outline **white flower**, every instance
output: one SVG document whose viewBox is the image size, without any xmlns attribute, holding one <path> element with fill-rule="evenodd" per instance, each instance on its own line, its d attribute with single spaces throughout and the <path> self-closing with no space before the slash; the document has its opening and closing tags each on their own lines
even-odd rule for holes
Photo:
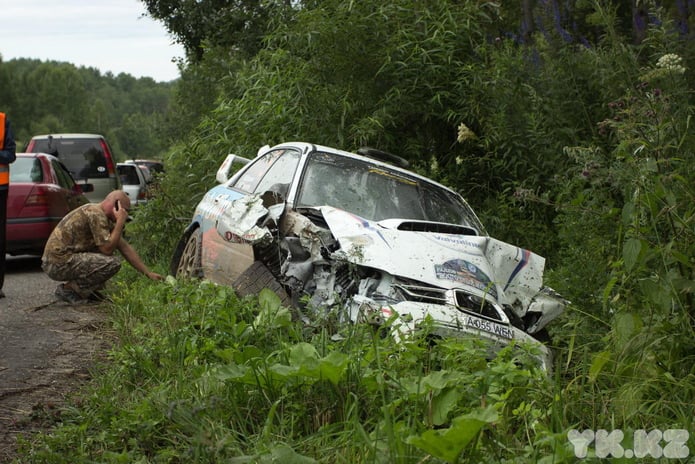
<svg viewBox="0 0 695 464">
<path fill-rule="evenodd" d="M 467 140 L 476 138 L 476 134 L 469 128 L 467 127 L 465 123 L 461 123 L 458 128 L 458 135 L 457 140 L 460 144 Z"/>
<path fill-rule="evenodd" d="M 663 55 L 656 63 L 657 68 L 661 68 L 678 74 L 682 74 L 685 73 L 685 68 L 682 64 L 682 57 L 676 54 L 671 53 Z"/>
</svg>

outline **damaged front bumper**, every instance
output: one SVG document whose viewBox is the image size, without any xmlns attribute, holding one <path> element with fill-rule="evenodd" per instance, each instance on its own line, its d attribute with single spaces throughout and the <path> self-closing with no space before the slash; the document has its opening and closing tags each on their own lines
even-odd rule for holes
<svg viewBox="0 0 695 464">
<path fill-rule="evenodd" d="M 552 351 L 540 341 L 509 323 L 463 312 L 451 305 L 404 301 L 389 304 L 361 295 L 354 295 L 347 306 L 347 318 L 353 323 L 368 323 L 377 327 L 388 327 L 392 335 L 398 342 L 418 336 L 426 335 L 431 339 L 441 338 L 445 339 L 470 338 L 485 341 L 491 357 L 499 350 L 511 344 L 515 350 L 522 351 L 536 360 L 540 368 L 548 372 L 552 370 L 553 358 Z"/>
</svg>

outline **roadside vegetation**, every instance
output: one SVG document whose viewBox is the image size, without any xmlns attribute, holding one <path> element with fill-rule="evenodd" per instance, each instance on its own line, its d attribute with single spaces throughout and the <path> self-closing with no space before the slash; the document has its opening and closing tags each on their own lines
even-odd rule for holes
<svg viewBox="0 0 695 464">
<path fill-rule="evenodd" d="M 175 90 L 186 130 L 166 154 L 167 176 L 160 180 L 160 192 L 128 227 L 132 240 L 165 270 L 175 244 L 196 203 L 214 182 L 215 171 L 228 152 L 252 157 L 260 146 L 295 138 L 351 150 L 367 144 L 405 156 L 422 173 L 460 190 L 495 237 L 531 249 L 547 258 L 546 283 L 572 301 L 563 318 L 548 327 L 558 359 L 550 377 L 506 351 L 488 363 L 482 346 L 450 339 L 433 346 L 417 339 L 400 347 L 367 326 L 338 326 L 329 317 L 309 327 L 295 324 L 270 292 L 240 301 L 230 289 L 173 279 L 154 285 L 122 270 L 110 309 L 120 342 L 89 388 L 80 394 L 51 433 L 29 439 L 23 448 L 25 462 L 574 462 L 578 459 L 567 435 L 572 430 L 621 430 L 623 447 L 633 450 L 634 431 L 689 430 L 688 449 L 678 448 L 678 456 L 695 454 L 692 406 L 695 402 L 695 310 L 693 306 L 695 239 L 695 133 L 692 129 L 695 54 L 690 17 L 681 2 L 636 2 L 632 10 L 620 2 L 505 2 L 501 3 L 436 1 L 326 2 L 269 2 L 277 8 L 267 16 L 252 15 L 260 40 L 239 41 L 237 18 L 220 14 L 208 37 L 179 36 L 191 55 Z M 164 5 L 185 2 L 145 1 L 154 16 L 177 30 Z M 598 450 L 589 443 L 588 458 L 595 458 Z"/>
<path fill-rule="evenodd" d="M 551 380 L 528 361 L 528 368 L 516 365 L 525 361 L 508 349 L 488 364 L 484 347 L 471 342 L 446 340 L 436 345 L 417 339 L 398 345 L 369 326 L 338 326 L 328 317 L 310 326 L 291 321 L 290 313 L 268 289 L 257 297 L 240 301 L 232 290 L 204 283 L 173 281 L 156 287 L 138 278 L 124 285 L 112 308 L 113 322 L 122 344 L 111 353 L 110 360 L 76 404 L 61 413 L 61 426 L 26 450 L 30 462 L 272 462 L 295 463 L 322 462 L 417 462 L 429 460 L 458 463 L 459 455 L 477 462 L 493 462 L 522 456 L 533 461 L 545 456 L 565 456 L 565 438 L 560 425 L 563 405 Z"/>
</svg>

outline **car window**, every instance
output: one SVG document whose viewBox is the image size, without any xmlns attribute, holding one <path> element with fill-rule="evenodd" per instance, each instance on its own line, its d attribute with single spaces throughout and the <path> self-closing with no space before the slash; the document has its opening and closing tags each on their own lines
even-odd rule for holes
<svg viewBox="0 0 695 464">
<path fill-rule="evenodd" d="M 43 178 L 43 170 L 39 159 L 35 158 L 23 158 L 18 157 L 12 165 L 10 172 L 10 183 L 25 183 L 32 182 L 34 183 L 41 182 Z"/>
<path fill-rule="evenodd" d="M 291 183 L 298 165 L 300 156 L 296 151 L 287 150 L 282 153 L 268 170 L 254 190 L 254 193 L 262 193 L 269 190 L 279 193 L 286 198 Z"/>
<path fill-rule="evenodd" d="M 373 219 L 377 200 L 367 189 L 366 181 L 370 165 L 350 158 L 324 153 L 315 153 L 310 158 L 302 180 L 302 185 L 298 202 L 298 206 L 321 206 L 328 205 L 342 209 L 368 219 Z"/>
<path fill-rule="evenodd" d="M 54 155 L 59 158 L 76 179 L 102 178 L 109 177 L 104 151 L 102 149 L 99 139 L 66 139 L 54 138 L 49 141 L 48 139 L 36 139 L 32 151 L 36 153 L 42 152 Z"/>
<path fill-rule="evenodd" d="M 136 166 L 134 165 L 118 165 L 117 168 L 118 174 L 123 185 L 140 185 L 140 179 L 137 173 Z"/>
<path fill-rule="evenodd" d="M 72 190 L 74 186 L 74 182 L 65 167 L 59 162 L 55 160 L 52 160 L 52 165 L 53 169 L 56 174 L 60 186 L 66 189 Z"/>
<path fill-rule="evenodd" d="M 159 162 L 148 161 L 144 162 L 141 162 L 154 173 L 162 173 L 164 172 L 164 168 L 163 164 Z"/>
<path fill-rule="evenodd" d="M 290 183 L 294 175 L 299 158 L 299 154 L 293 150 L 275 150 L 264 155 L 253 163 L 235 182 L 231 187 L 246 193 L 258 193 L 267 190 L 273 185 L 278 184 Z"/>
<path fill-rule="evenodd" d="M 327 153 L 314 153 L 310 157 L 301 183 L 297 206 L 317 206 L 330 205 L 353 213 L 361 217 L 372 220 L 394 219 L 407 219 L 464 225 L 473 228 L 479 233 L 484 230 L 469 206 L 453 193 L 437 185 L 395 170 L 361 160 Z"/>
</svg>

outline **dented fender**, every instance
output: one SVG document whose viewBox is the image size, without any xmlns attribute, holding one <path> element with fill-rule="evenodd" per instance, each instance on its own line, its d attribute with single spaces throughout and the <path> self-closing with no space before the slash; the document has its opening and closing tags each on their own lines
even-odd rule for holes
<svg viewBox="0 0 695 464">
<path fill-rule="evenodd" d="M 229 206 L 218 216 L 216 227 L 217 232 L 225 241 L 232 242 L 245 242 L 253 244 L 271 240 L 272 236 L 268 228 L 258 226 L 259 221 L 268 215 L 268 208 L 263 206 L 261 197 L 257 195 L 242 197 L 231 202 Z"/>
</svg>

